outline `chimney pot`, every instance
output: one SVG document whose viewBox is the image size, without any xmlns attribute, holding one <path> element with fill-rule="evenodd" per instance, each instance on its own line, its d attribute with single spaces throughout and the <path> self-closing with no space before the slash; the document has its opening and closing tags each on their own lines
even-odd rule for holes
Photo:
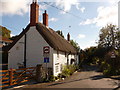
<svg viewBox="0 0 120 90">
<path fill-rule="evenodd" d="M 67 37 L 67 39 L 70 43 L 70 34 L 68 32 Z"/>
<path fill-rule="evenodd" d="M 43 24 L 46 26 L 48 26 L 48 15 L 46 9 L 45 12 L 43 14 Z"/>
<path fill-rule="evenodd" d="M 39 5 L 37 4 L 37 0 L 33 0 L 32 4 L 31 4 L 30 17 L 30 26 L 35 26 L 37 22 L 38 24 L 39 20 L 38 22 L 39 16 Z"/>
<path fill-rule="evenodd" d="M 45 12 L 46 13 L 47 13 L 46 9 Z"/>
</svg>

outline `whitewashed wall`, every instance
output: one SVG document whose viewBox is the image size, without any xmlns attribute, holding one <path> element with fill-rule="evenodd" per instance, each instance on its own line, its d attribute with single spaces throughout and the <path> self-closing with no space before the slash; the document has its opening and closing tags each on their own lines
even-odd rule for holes
<svg viewBox="0 0 120 90">
<path fill-rule="evenodd" d="M 43 49 L 44 46 L 49 46 L 48 44 L 39 33 L 36 29 L 35 31 L 36 28 L 35 27 L 31 27 L 30 29 L 26 34 L 27 39 L 26 42 L 27 40 L 26 45 L 27 45 L 26 52 L 27 52 L 26 55 L 26 59 L 27 67 L 32 67 L 37 65 L 38 64 L 43 64 L 43 66 L 47 66 L 46 65 L 45 63 L 44 65 Z M 17 69 L 18 67 L 17 63 L 22 63 L 24 61 L 24 36 L 10 49 L 8 57 L 8 68 L 13 68 Z M 52 54 L 53 50 L 54 49 L 50 48 L 50 54 L 51 52 L 50 57 L 50 63 L 46 64 L 48 65 L 48 67 L 52 67 L 53 62 L 52 61 L 53 57 Z M 16 47 L 19 47 L 19 49 L 16 49 Z M 22 42 L 23 42 L 23 43 L 19 43 Z"/>
<path fill-rule="evenodd" d="M 27 56 L 26 54 L 27 58 L 26 57 L 27 61 L 26 64 L 27 62 L 27 67 L 35 66 L 37 64 L 43 64 L 43 66 L 47 66 L 46 65 L 44 62 L 43 49 L 44 46 L 48 46 L 51 47 L 49 45 L 39 33 L 36 29 L 35 31 L 36 28 L 35 27 L 31 27 L 29 31 L 27 33 L 27 49 L 26 47 Z M 47 67 L 52 67 L 52 50 L 53 52 L 52 48 L 50 48 L 51 52 L 50 50 L 50 63 L 46 64 L 49 66 Z"/>
<path fill-rule="evenodd" d="M 60 52 L 59 50 L 58 55 L 56 49 L 55 51 L 54 49 L 53 60 L 53 68 L 54 66 L 53 71 L 54 76 L 57 76 L 60 72 L 61 74 L 61 69 L 62 67 L 60 66 L 65 66 L 63 65 L 67 64 L 67 57 L 65 57 L 65 53 L 64 52 Z"/>
<path fill-rule="evenodd" d="M 12 47 L 8 53 L 8 66 L 9 70 L 11 68 L 17 69 L 18 67 L 18 63 L 19 63 L 23 64 L 24 60 L 24 47 L 23 49 L 24 45 L 24 36 L 13 46 L 15 47 Z"/>
<path fill-rule="evenodd" d="M 68 53 L 67 52 L 65 56 L 65 52 L 63 52 L 59 51 L 58 54 L 56 50 L 54 50 L 53 59 L 53 72 L 54 76 L 56 76 L 60 73 L 61 73 L 62 70 L 65 65 L 67 65 L 67 57 Z M 68 57 L 69 61 L 69 65 L 70 65 L 71 59 L 75 59 L 77 62 L 77 55 L 73 55 L 73 53 L 71 56 L 71 53 Z"/>
<path fill-rule="evenodd" d="M 49 46 L 49 45 L 39 33 L 36 29 L 36 27 L 30 27 L 30 29 L 26 34 L 26 53 L 27 51 L 26 56 L 26 61 L 27 67 L 34 67 L 38 64 L 43 64 L 44 67 L 46 67 L 46 63 L 44 63 L 43 47 L 45 46 Z M 18 67 L 18 63 L 23 63 L 24 61 L 24 36 L 9 50 L 8 59 L 8 68 L 12 68 L 17 69 Z M 49 59 L 50 57 L 50 61 L 47 65 L 47 67 L 52 67 L 53 69 L 53 75 L 56 76 L 60 73 L 61 73 L 62 68 L 67 64 L 67 57 L 68 53 L 67 52 L 65 56 L 65 52 L 61 52 L 59 51 L 57 55 L 57 51 L 50 47 L 50 54 Z M 75 59 L 76 61 L 77 57 L 76 55 L 70 55 L 68 56 L 69 60 L 69 65 L 71 59 Z"/>
</svg>

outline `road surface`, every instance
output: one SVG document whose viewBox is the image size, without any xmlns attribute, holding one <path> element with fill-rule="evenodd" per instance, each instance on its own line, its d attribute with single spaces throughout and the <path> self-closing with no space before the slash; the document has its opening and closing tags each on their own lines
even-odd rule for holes
<svg viewBox="0 0 120 90">
<path fill-rule="evenodd" d="M 65 79 L 65 80 L 49 83 L 42 83 L 30 85 L 27 85 L 21 88 L 116 88 L 118 86 L 118 82 L 119 81 L 108 78 L 106 78 L 101 74 L 103 73 L 97 72 L 96 73 L 96 68 L 94 67 L 87 67 L 87 69 L 85 69 L 85 70 L 74 73 L 73 75 L 68 78 Z"/>
</svg>

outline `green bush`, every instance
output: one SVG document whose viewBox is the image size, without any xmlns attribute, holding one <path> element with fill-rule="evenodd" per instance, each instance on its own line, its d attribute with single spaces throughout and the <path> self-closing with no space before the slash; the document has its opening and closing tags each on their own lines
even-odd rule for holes
<svg viewBox="0 0 120 90">
<path fill-rule="evenodd" d="M 64 66 L 64 67 L 62 71 L 63 72 L 59 74 L 58 77 L 63 78 L 69 77 L 71 75 L 76 71 L 79 67 L 75 65 L 68 65 Z"/>
<path fill-rule="evenodd" d="M 59 77 L 51 75 L 49 79 L 49 81 L 54 81 L 58 79 L 59 79 Z"/>
<path fill-rule="evenodd" d="M 117 74 L 116 69 L 109 65 L 109 67 L 103 71 L 103 74 L 106 76 L 118 75 L 118 72 Z"/>
<path fill-rule="evenodd" d="M 104 75 L 109 76 L 116 75 L 120 75 L 120 56 L 118 52 L 114 50 L 116 55 L 116 57 L 115 58 L 111 58 L 111 54 L 109 53 L 105 55 L 104 62 L 102 62 L 101 67 L 102 70 Z"/>
<path fill-rule="evenodd" d="M 100 71 L 104 71 L 106 66 L 106 62 L 104 61 L 102 61 L 100 66 L 99 69 Z"/>
</svg>

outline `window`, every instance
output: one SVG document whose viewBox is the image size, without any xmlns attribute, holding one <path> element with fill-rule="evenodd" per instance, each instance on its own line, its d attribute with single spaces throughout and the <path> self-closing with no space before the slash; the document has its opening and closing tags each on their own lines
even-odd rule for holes
<svg viewBox="0 0 120 90">
<path fill-rule="evenodd" d="M 55 67 L 56 72 L 59 72 L 59 66 L 57 64 Z"/>
<path fill-rule="evenodd" d="M 61 67 L 60 68 L 62 72 L 63 69 L 63 65 L 61 63 Z"/>
</svg>

